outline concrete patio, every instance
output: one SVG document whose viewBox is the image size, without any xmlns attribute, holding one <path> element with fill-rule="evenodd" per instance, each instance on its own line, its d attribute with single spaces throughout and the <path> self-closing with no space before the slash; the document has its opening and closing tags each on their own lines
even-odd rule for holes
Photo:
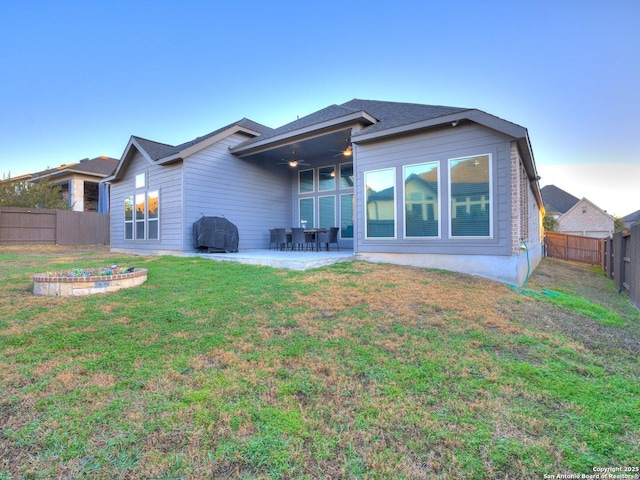
<svg viewBox="0 0 640 480">
<path fill-rule="evenodd" d="M 280 268 L 296 270 L 306 270 L 325 266 L 341 262 L 346 262 L 354 260 L 355 256 L 352 250 L 332 251 L 281 251 L 262 249 L 257 249 L 253 250 L 242 250 L 236 253 L 193 253 L 188 255 L 219 261 L 226 261 L 247 264 L 269 266 L 275 268 Z"/>
</svg>

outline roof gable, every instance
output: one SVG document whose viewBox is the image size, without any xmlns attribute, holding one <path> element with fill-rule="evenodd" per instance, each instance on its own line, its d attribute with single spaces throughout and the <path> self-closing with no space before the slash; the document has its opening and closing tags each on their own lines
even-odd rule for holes
<svg viewBox="0 0 640 480">
<path fill-rule="evenodd" d="M 105 180 L 112 181 L 121 179 L 124 174 L 126 164 L 130 161 L 133 149 L 140 152 L 149 163 L 156 165 L 163 165 L 182 160 L 200 150 L 234 133 L 242 133 L 249 136 L 255 136 L 269 132 L 270 128 L 248 119 L 244 118 L 239 121 L 226 126 L 202 136 L 176 146 L 161 143 L 139 137 L 132 136 L 123 154 L 113 175 Z"/>
<path fill-rule="evenodd" d="M 541 189 L 543 199 L 546 210 L 550 212 L 554 212 L 564 214 L 579 202 L 579 199 L 554 185 L 547 185 Z"/>
<path fill-rule="evenodd" d="M 603 210 L 592 202 L 586 198 L 582 198 L 565 213 L 559 217 L 558 221 L 562 221 L 562 219 L 569 217 L 579 210 L 583 207 L 590 207 L 595 210 L 596 214 L 604 216 L 613 221 L 614 217 Z"/>
</svg>

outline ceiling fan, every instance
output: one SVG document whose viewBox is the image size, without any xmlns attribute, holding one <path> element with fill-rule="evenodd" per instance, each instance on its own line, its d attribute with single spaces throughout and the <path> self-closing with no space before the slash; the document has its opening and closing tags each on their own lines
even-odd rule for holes
<svg viewBox="0 0 640 480">
<path fill-rule="evenodd" d="M 305 160 L 295 158 L 295 152 L 296 151 L 292 150 L 292 156 L 291 160 L 280 159 L 282 160 L 279 164 L 289 165 L 290 167 L 294 168 L 301 165 L 308 165 L 305 161 Z"/>
<path fill-rule="evenodd" d="M 335 158 L 340 156 L 349 157 L 353 155 L 352 145 L 348 145 L 344 150 L 330 150 L 334 152 L 340 152 L 332 156 L 332 158 Z"/>
</svg>

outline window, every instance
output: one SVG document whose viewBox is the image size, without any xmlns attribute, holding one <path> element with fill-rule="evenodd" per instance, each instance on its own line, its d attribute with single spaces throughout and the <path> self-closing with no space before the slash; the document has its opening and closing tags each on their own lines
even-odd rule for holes
<svg viewBox="0 0 640 480">
<path fill-rule="evenodd" d="M 341 238 L 353 238 L 353 210 L 354 194 L 342 194 L 340 197 L 340 220 L 341 218 L 340 232 Z"/>
<path fill-rule="evenodd" d="M 438 162 L 431 162 L 422 164 L 404 167 L 404 191 L 405 213 L 405 237 L 439 237 L 439 175 Z"/>
<path fill-rule="evenodd" d="M 135 177 L 135 188 L 137 189 L 146 187 L 146 172 L 138 173 Z"/>
<path fill-rule="evenodd" d="M 302 198 L 299 200 L 300 220 L 301 226 L 304 222 L 308 228 L 313 228 L 315 224 L 314 211 L 314 198 Z"/>
<path fill-rule="evenodd" d="M 319 181 L 318 190 L 321 191 L 334 190 L 336 185 L 335 172 L 335 166 L 331 165 L 331 166 L 320 167 L 318 170 Z"/>
<path fill-rule="evenodd" d="M 318 198 L 319 204 L 319 228 L 327 228 L 335 227 L 335 196 L 324 196 Z"/>
<path fill-rule="evenodd" d="M 364 176 L 365 186 L 365 216 L 366 220 L 365 225 L 365 234 L 366 238 L 395 238 L 395 213 L 396 209 L 395 200 L 395 168 L 365 172 Z"/>
<path fill-rule="evenodd" d="M 158 191 L 153 191 L 147 193 L 147 202 L 148 224 L 148 233 L 147 238 L 150 240 L 155 240 L 159 239 L 159 214 L 158 209 L 159 205 L 158 198 Z"/>
<path fill-rule="evenodd" d="M 135 239 L 145 239 L 145 216 L 146 210 L 145 193 L 139 193 L 135 195 Z"/>
<path fill-rule="evenodd" d="M 353 188 L 354 184 L 353 179 L 353 163 L 340 164 L 340 188 L 342 189 L 349 188 Z"/>
<path fill-rule="evenodd" d="M 142 192 L 125 197 L 124 202 L 124 240 L 159 240 L 159 191 L 151 191 L 149 192 Z"/>
<path fill-rule="evenodd" d="M 310 193 L 314 191 L 314 172 L 313 168 L 308 170 L 301 170 L 299 173 L 299 193 Z"/>
<path fill-rule="evenodd" d="M 133 196 L 127 196 L 124 200 L 124 211 L 125 229 L 125 233 L 124 238 L 128 240 L 133 240 Z"/>
<path fill-rule="evenodd" d="M 450 229 L 452 237 L 491 237 L 491 155 L 483 155 L 449 160 L 450 200 Z"/>
</svg>

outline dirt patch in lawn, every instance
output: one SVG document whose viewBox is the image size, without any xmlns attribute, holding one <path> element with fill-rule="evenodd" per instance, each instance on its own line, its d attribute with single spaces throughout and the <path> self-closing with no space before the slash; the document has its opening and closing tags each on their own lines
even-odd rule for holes
<svg viewBox="0 0 640 480">
<path fill-rule="evenodd" d="M 619 327 L 608 326 L 567 309 L 563 309 L 549 303 L 527 300 L 520 303 L 509 302 L 503 306 L 503 311 L 511 316 L 519 319 L 519 323 L 550 332 L 560 333 L 574 340 L 578 340 L 590 349 L 611 349 L 627 355 L 637 356 L 640 351 L 640 312 L 630 303 L 627 293 L 618 293 L 612 280 L 607 278 L 599 268 L 590 265 L 545 258 L 534 272 L 528 283 L 528 288 L 536 293 L 546 290 L 558 291 L 576 295 L 587 300 L 593 304 L 617 313 L 625 324 Z"/>
</svg>

